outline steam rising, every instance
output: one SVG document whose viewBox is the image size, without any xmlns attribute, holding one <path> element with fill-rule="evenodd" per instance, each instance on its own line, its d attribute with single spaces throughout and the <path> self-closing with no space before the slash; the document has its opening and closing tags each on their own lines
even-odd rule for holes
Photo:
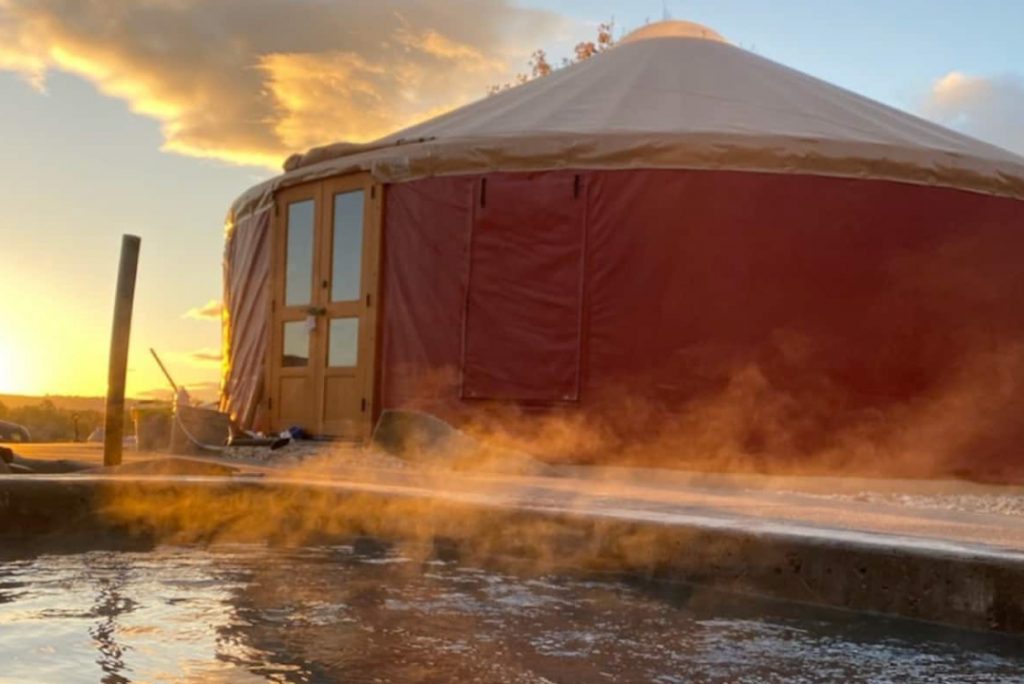
<svg viewBox="0 0 1024 684">
<path fill-rule="evenodd" d="M 964 359 L 929 392 L 903 400 L 860 406 L 846 390 L 825 380 L 800 388 L 777 386 L 772 373 L 755 363 L 740 364 L 729 372 L 720 390 L 699 396 L 672 411 L 652 399 L 611 392 L 601 407 L 585 412 L 556 412 L 544 415 L 496 405 L 474 414 L 466 428 L 485 443 L 545 456 L 548 461 L 720 471 L 752 471 L 779 474 L 863 475 L 890 477 L 927 477 L 963 475 L 985 479 L 1020 477 L 1021 430 L 1019 417 L 1024 401 L 1024 345 L 1008 342 Z"/>
<path fill-rule="evenodd" d="M 280 546 L 306 546 L 365 536 L 399 543 L 404 555 L 418 561 L 445 552 L 449 541 L 462 559 L 486 565 L 496 559 L 526 571 L 542 573 L 560 570 L 624 572 L 632 570 L 650 571 L 678 557 L 678 545 L 666 545 L 662 531 L 650 525 L 618 520 L 613 517 L 575 516 L 553 515 L 514 507 L 503 483 L 476 479 L 473 492 L 446 487 L 440 474 L 406 491 L 392 483 L 382 485 L 378 494 L 370 483 L 362 492 L 350 492 L 306 481 L 266 486 L 219 483 L 207 487 L 188 482 L 182 484 L 126 481 L 108 486 L 103 517 L 137 535 L 172 544 L 265 543 Z M 705 539 L 703 553 L 716 554 L 714 544 Z M 421 495 L 430 490 L 448 490 L 444 496 Z M 571 506 L 574 494 L 565 490 L 563 503 Z"/>
<path fill-rule="evenodd" d="M 453 405 L 426 398 L 420 408 L 447 416 L 475 439 L 478 446 L 440 457 L 416 446 L 408 456 L 417 461 L 455 463 L 464 469 L 499 469 L 507 454 L 530 454 L 552 464 L 591 464 L 710 471 L 752 471 L 775 474 L 862 475 L 888 477 L 938 477 L 961 476 L 991 480 L 1022 477 L 1024 470 L 1020 456 L 1024 433 L 1019 417 L 1024 409 L 1024 345 L 1011 337 L 999 338 L 969 331 L 958 340 L 950 330 L 943 358 L 936 360 L 927 382 L 908 395 L 867 398 L 815 367 L 814 340 L 777 334 L 775 352 L 707 368 L 708 385 L 673 403 L 636 393 L 637 382 L 596 390 L 585 407 L 525 408 L 504 403 Z M 446 396 L 453 373 L 440 372 L 423 380 L 429 389 L 409 394 L 422 397 Z M 921 356 L 938 352 L 920 347 Z M 447 445 L 434 445 L 433 449 L 448 450 Z"/>
</svg>

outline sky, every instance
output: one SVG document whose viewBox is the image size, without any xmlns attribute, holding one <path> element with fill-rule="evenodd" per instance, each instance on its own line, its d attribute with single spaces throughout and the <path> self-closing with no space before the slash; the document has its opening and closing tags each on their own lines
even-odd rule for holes
<svg viewBox="0 0 1024 684">
<path fill-rule="evenodd" d="M 524 71 L 532 50 L 543 47 L 554 61 L 568 55 L 576 41 L 593 38 L 598 23 L 614 20 L 616 36 L 666 16 L 704 23 L 744 49 L 1024 154 L 1024 3 L 1017 0 L 629 0 L 523 0 L 0 0 L 0 393 L 102 395 L 105 389 L 114 285 L 122 233 L 143 237 L 128 379 L 129 395 L 146 396 L 167 386 L 147 349 L 158 349 L 178 382 L 207 398 L 215 397 L 219 374 L 221 267 L 224 216 L 233 199 L 248 187 L 275 174 L 287 154 L 336 140 L 366 141 L 481 97 L 489 87 Z"/>
</svg>

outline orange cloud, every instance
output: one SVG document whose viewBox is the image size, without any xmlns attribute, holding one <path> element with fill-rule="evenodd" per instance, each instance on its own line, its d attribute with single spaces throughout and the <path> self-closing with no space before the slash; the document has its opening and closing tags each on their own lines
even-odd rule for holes
<svg viewBox="0 0 1024 684">
<path fill-rule="evenodd" d="M 218 364 L 222 361 L 222 356 L 220 351 L 208 349 L 201 349 L 193 352 L 189 355 L 191 360 L 202 363 L 205 362 L 210 362 Z"/>
<path fill-rule="evenodd" d="M 217 299 L 212 299 L 200 307 L 195 307 L 187 311 L 182 317 L 185 318 L 200 320 L 220 320 L 223 306 L 222 301 Z"/>
<path fill-rule="evenodd" d="M 162 359 L 173 375 L 177 380 L 178 373 L 183 374 L 189 378 L 195 378 L 197 370 L 219 369 L 222 358 L 221 352 L 218 348 L 205 347 L 189 351 L 166 351 L 161 354 Z M 200 373 L 201 376 L 209 374 Z"/>
<path fill-rule="evenodd" d="M 986 141 L 1024 155 L 1024 128 L 1021 124 L 1024 119 L 1024 79 L 1013 76 L 989 77 L 971 75 L 956 71 L 952 71 L 934 83 L 922 109 L 924 115 L 946 125 L 952 126 Z"/>
<path fill-rule="evenodd" d="M 0 68 L 19 72 L 36 87 L 44 89 L 47 73 L 54 69 L 74 73 L 94 83 L 105 94 L 125 100 L 135 112 L 161 121 L 165 151 L 275 168 L 289 154 L 313 145 L 342 140 L 365 141 L 483 95 L 489 85 L 506 80 L 537 45 L 564 28 L 564 21 L 552 13 L 520 7 L 511 0 L 337 0 L 328 3 L 312 0 L 107 0 L 98 3 L 75 0 L 0 0 Z"/>
</svg>

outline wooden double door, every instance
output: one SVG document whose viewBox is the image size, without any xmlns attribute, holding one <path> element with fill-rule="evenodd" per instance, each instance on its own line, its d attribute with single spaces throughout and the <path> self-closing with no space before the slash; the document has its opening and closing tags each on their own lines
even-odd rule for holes
<svg viewBox="0 0 1024 684">
<path fill-rule="evenodd" d="M 285 189 L 276 197 L 272 281 L 271 344 L 268 376 L 270 414 L 276 430 L 297 426 L 315 435 L 357 440 L 367 439 L 372 429 L 374 403 L 382 188 L 367 174 L 357 174 Z"/>
</svg>

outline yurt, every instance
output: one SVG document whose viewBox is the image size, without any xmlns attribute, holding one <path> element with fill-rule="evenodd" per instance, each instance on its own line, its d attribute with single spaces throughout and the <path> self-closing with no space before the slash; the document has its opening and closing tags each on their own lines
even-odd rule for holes
<svg viewBox="0 0 1024 684">
<path fill-rule="evenodd" d="M 662 22 L 634 31 L 610 51 L 370 143 L 328 145 L 288 159 L 283 174 L 250 190 L 234 203 L 226 226 L 223 407 L 244 427 L 271 431 L 298 425 L 313 435 L 363 440 L 383 410 L 416 408 L 458 425 L 493 406 L 516 407 L 521 418 L 569 417 L 609 435 L 679 436 L 676 452 L 785 454 L 842 453 L 870 461 L 901 450 L 935 458 L 984 453 L 1017 460 L 1024 418 L 1024 158 L 834 86 L 734 46 L 710 29 L 688 22 Z"/>
</svg>

